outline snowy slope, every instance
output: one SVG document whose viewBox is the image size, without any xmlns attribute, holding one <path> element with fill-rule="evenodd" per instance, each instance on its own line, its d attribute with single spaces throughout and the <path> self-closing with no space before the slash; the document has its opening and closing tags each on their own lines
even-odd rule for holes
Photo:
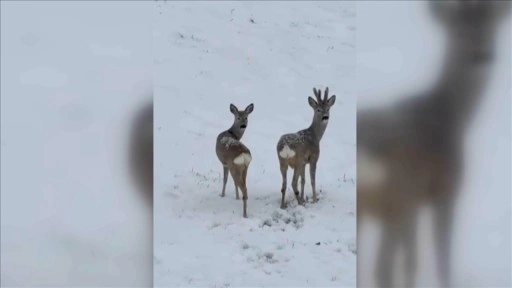
<svg viewBox="0 0 512 288">
<path fill-rule="evenodd" d="M 1 1 L 1 8 L 1 252 L 1 286 L 57 287 L 151 286 L 151 213 L 134 188 L 127 169 L 127 153 L 130 124 L 135 112 L 151 93 L 151 54 L 152 4 L 136 2 L 62 1 Z"/>
<path fill-rule="evenodd" d="M 355 286 L 356 273 L 355 162 L 355 4 L 348 2 L 294 2 L 251 3 L 247 2 L 184 3 L 158 2 L 154 37 L 155 61 L 155 184 L 154 213 L 154 285 L 159 286 L 310 286 Z M 313 113 L 307 102 L 314 86 L 323 88 L 327 85 L 338 99 L 331 111 L 331 119 L 321 143 L 321 155 L 317 170 L 317 186 L 320 202 L 297 208 L 290 185 L 287 192 L 289 207 L 286 211 L 279 208 L 281 179 L 275 146 L 280 135 L 306 128 L 310 123 Z M 220 198 L 222 169 L 214 150 L 216 136 L 232 124 L 233 118 L 229 111 L 230 102 L 243 109 L 250 103 L 256 104 L 242 141 L 251 149 L 253 157 L 248 174 L 248 219 L 242 219 L 242 202 L 235 200 L 233 181 L 229 178 L 225 198 Z M 308 172 L 305 195 L 311 195 Z"/>
</svg>

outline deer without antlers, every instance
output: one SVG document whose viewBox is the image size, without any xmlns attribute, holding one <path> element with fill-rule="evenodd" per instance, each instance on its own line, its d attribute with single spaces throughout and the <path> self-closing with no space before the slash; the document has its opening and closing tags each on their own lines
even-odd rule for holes
<svg viewBox="0 0 512 288">
<path fill-rule="evenodd" d="M 151 206 L 153 205 L 153 102 L 145 104 L 138 112 L 132 123 L 129 147 L 130 172 L 135 182 L 137 189 L 141 192 L 145 199 L 147 204 Z"/>
<path fill-rule="evenodd" d="M 240 140 L 244 133 L 248 123 L 248 115 L 254 110 L 254 106 L 251 102 L 244 111 L 239 111 L 235 105 L 230 104 L 230 110 L 234 115 L 234 120 L 233 124 L 229 129 L 222 132 L 218 135 L 216 142 L 216 154 L 223 166 L 223 185 L 221 197 L 225 197 L 225 190 L 228 177 L 228 171 L 231 175 L 235 185 L 236 199 L 239 200 L 239 188 L 242 192 L 243 206 L 243 217 L 247 219 L 247 199 L 248 199 L 246 183 L 246 178 L 249 165 L 252 159 L 250 151 Z"/>
<path fill-rule="evenodd" d="M 313 119 L 311 125 L 307 128 L 294 133 L 282 135 L 277 144 L 277 151 L 282 177 L 282 186 L 281 191 L 282 195 L 281 208 L 286 208 L 285 199 L 287 180 L 287 174 L 288 166 L 294 170 L 292 182 L 292 187 L 299 205 L 304 205 L 305 167 L 305 165 L 310 164 L 310 174 L 313 197 L 313 202 L 317 202 L 317 197 L 315 185 L 317 163 L 320 153 L 320 142 L 328 124 L 330 109 L 335 102 L 336 97 L 334 94 L 328 99 L 329 89 L 327 86 L 322 100 L 321 95 L 321 91 L 313 88 L 316 101 L 311 97 L 308 97 L 308 103 L 314 110 Z M 301 192 L 300 197 L 297 186 L 299 176 L 301 179 Z"/>
</svg>

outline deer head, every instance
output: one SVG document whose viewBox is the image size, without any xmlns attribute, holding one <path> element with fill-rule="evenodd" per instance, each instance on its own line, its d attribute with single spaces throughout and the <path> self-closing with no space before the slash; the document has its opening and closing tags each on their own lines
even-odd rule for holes
<svg viewBox="0 0 512 288">
<path fill-rule="evenodd" d="M 492 58 L 493 42 L 498 22 L 510 14 L 511 6 L 511 1 L 494 1 L 490 0 L 486 1 L 466 0 L 468 1 L 457 0 L 453 1 L 430 1 L 429 4 L 434 17 L 445 27 L 452 44 L 456 46 L 457 53 L 468 56 L 477 62 L 489 60 Z"/>
<path fill-rule="evenodd" d="M 328 99 L 329 90 L 328 86 L 325 90 L 323 100 L 321 97 L 321 90 L 317 90 L 316 88 L 313 88 L 313 91 L 316 98 L 316 102 L 312 97 L 308 97 L 308 102 L 310 106 L 314 109 L 314 117 L 313 122 L 327 123 L 329 119 L 329 113 L 330 109 L 334 104 L 336 99 L 336 95 L 333 95 Z"/>
<path fill-rule="evenodd" d="M 240 131 L 244 131 L 246 128 L 248 124 L 248 115 L 252 113 L 254 108 L 254 104 L 252 103 L 247 106 L 245 110 L 241 111 L 237 110 L 239 109 L 233 104 L 230 104 L 230 110 L 232 114 L 233 112 L 234 118 L 234 122 L 233 127 L 240 130 Z"/>
</svg>

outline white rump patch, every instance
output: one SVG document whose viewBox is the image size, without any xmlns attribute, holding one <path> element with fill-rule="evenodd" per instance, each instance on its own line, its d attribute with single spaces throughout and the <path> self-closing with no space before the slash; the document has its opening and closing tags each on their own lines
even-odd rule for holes
<svg viewBox="0 0 512 288">
<path fill-rule="evenodd" d="M 284 145 L 283 149 L 279 152 L 279 156 L 282 158 L 286 159 L 294 157 L 296 153 L 295 152 L 294 150 L 290 149 L 291 148 L 287 145 Z"/>
<path fill-rule="evenodd" d="M 247 153 L 242 153 L 233 160 L 233 162 L 237 165 L 244 165 L 248 166 L 252 159 L 251 155 Z"/>
<path fill-rule="evenodd" d="M 387 168 L 384 162 L 369 153 L 369 152 L 362 149 L 358 149 L 357 156 L 357 179 L 358 185 L 361 185 L 361 187 L 370 188 L 376 188 L 381 185 L 386 181 L 387 175 Z"/>
</svg>

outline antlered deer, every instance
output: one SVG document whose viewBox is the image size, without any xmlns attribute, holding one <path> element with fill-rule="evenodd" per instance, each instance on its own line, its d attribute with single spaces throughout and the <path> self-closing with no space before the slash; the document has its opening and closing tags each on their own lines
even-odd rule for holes
<svg viewBox="0 0 512 288">
<path fill-rule="evenodd" d="M 277 151 L 282 177 L 282 186 L 281 191 L 282 195 L 281 208 L 286 208 L 285 199 L 287 180 L 287 172 L 289 166 L 294 170 L 292 182 L 292 188 L 299 204 L 304 204 L 305 167 L 308 163 L 310 166 L 310 174 L 313 197 L 313 202 L 317 202 L 317 197 L 315 184 L 316 178 L 316 168 L 320 153 L 320 142 L 326 129 L 329 119 L 330 108 L 334 105 L 336 98 L 335 94 L 328 98 L 329 91 L 328 86 L 325 90 L 323 99 L 322 99 L 320 90 L 313 89 L 316 98 L 316 102 L 312 97 L 308 97 L 308 103 L 314 109 L 313 119 L 311 125 L 307 128 L 294 133 L 282 135 L 277 144 Z M 299 176 L 301 179 L 301 191 L 300 195 L 297 187 Z"/>
<path fill-rule="evenodd" d="M 494 38 L 500 18 L 510 11 L 510 1 L 436 1 L 429 3 L 434 15 L 448 33 L 448 48 L 444 67 L 436 85 L 419 95 L 384 109 L 360 110 L 357 114 L 357 203 L 358 225 L 365 215 L 374 215 L 382 225 L 382 235 L 376 268 L 378 285 L 382 287 L 394 287 L 392 279 L 394 267 L 393 260 L 401 244 L 404 248 L 405 256 L 406 288 L 415 286 L 417 216 L 422 205 L 430 204 L 434 212 L 434 233 L 437 250 L 438 272 L 441 286 L 450 287 L 451 268 L 450 245 L 454 208 L 462 172 L 464 135 L 482 96 L 488 80 L 494 52 Z"/>
</svg>

